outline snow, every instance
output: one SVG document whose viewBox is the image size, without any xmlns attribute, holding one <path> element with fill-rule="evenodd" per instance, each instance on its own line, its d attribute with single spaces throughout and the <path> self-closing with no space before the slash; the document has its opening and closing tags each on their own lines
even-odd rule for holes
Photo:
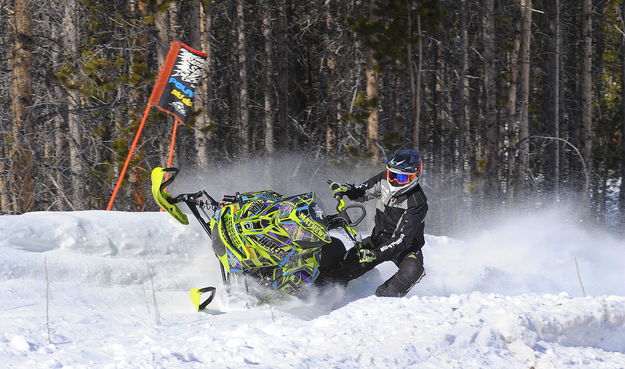
<svg viewBox="0 0 625 369">
<path fill-rule="evenodd" d="M 406 298 L 380 298 L 373 295 L 376 287 L 397 270 L 387 262 L 345 288 L 337 287 L 312 291 L 312 298 L 246 308 L 244 300 L 229 300 L 224 296 L 219 269 L 207 239 L 198 225 L 183 226 L 165 213 L 87 212 L 40 212 L 0 217 L 0 365 L 7 368 L 524 368 L 625 368 L 625 242 L 562 220 L 567 217 L 558 210 L 505 218 L 463 239 L 427 236 L 424 251 L 427 275 Z M 218 294 L 210 312 L 195 312 L 187 295 L 190 287 L 217 286 Z"/>
</svg>

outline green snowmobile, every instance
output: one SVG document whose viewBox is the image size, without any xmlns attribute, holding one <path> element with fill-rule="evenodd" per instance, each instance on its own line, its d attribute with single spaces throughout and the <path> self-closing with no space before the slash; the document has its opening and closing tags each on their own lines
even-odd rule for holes
<svg viewBox="0 0 625 369">
<path fill-rule="evenodd" d="M 339 243 L 344 252 L 343 243 L 329 235 L 329 229 L 342 229 L 354 242 L 361 240 L 355 228 L 365 217 L 366 213 L 364 206 L 357 204 L 346 205 L 342 198 L 338 198 L 337 214 L 327 215 L 319 198 L 312 192 L 291 196 L 283 196 L 271 190 L 225 195 L 219 203 L 204 190 L 193 193 L 180 194 L 174 197 L 164 190 L 171 184 L 179 173 L 179 169 L 157 167 L 151 172 L 152 194 L 157 204 L 182 224 L 190 224 L 187 215 L 176 205 L 184 202 L 212 241 L 212 248 L 220 263 L 222 279 L 227 289 L 241 276 L 251 276 L 260 284 L 270 289 L 297 296 L 304 286 L 315 283 L 328 265 L 327 259 L 322 263 L 324 252 Z M 190 290 L 191 298 L 197 310 L 203 310 L 213 300 L 216 290 L 213 286 Z M 357 221 L 351 221 L 348 212 L 353 214 L 356 210 Z M 201 302 L 201 293 L 210 293 L 206 300 Z"/>
</svg>

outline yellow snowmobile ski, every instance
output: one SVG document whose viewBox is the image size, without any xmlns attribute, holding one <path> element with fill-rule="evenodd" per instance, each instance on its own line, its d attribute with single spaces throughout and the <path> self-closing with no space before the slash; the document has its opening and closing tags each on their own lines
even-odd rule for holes
<svg viewBox="0 0 625 369">
<path fill-rule="evenodd" d="M 155 167 L 151 173 L 151 188 L 154 199 L 162 209 L 166 211 L 182 224 L 188 225 L 189 221 L 187 215 L 181 211 L 179 207 L 175 204 L 172 204 L 170 200 L 174 198 L 169 194 L 165 192 L 165 188 L 173 181 L 178 171 L 176 168 L 169 168 Z M 167 180 L 163 182 L 166 172 L 173 172 L 174 174 Z"/>
<path fill-rule="evenodd" d="M 205 309 L 210 303 L 213 299 L 215 295 L 216 291 L 216 287 L 207 287 L 203 288 L 194 288 L 190 290 L 189 294 L 193 304 L 198 312 Z M 210 296 L 203 302 L 201 302 L 201 294 L 206 292 L 210 292 Z"/>
</svg>

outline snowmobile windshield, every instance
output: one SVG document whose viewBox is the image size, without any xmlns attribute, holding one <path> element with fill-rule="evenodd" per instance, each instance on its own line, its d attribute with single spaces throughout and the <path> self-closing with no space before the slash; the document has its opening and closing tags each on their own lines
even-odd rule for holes
<svg viewBox="0 0 625 369">
<path fill-rule="evenodd" d="M 313 200 L 309 206 L 309 211 L 311 218 L 312 218 L 316 221 L 324 225 L 326 225 L 325 215 L 326 216 L 325 208 L 321 200 L 313 196 Z"/>
<path fill-rule="evenodd" d="M 310 193 L 294 196 L 285 200 L 280 206 L 284 206 L 285 217 L 281 217 L 280 225 L 289 235 L 292 240 L 296 242 L 315 243 L 320 243 L 329 242 L 326 228 L 325 213 L 322 202 L 312 192 Z M 290 208 L 291 214 L 286 213 L 291 204 L 295 205 Z"/>
</svg>

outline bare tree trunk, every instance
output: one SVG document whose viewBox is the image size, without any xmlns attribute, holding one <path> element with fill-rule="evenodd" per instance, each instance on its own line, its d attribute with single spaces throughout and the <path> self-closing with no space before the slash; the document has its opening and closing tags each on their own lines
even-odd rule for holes
<svg viewBox="0 0 625 369">
<path fill-rule="evenodd" d="M 518 178 L 519 183 L 526 192 L 527 189 L 527 182 L 524 178 L 528 175 L 529 165 L 529 140 L 525 139 L 529 136 L 529 122 L 528 115 L 529 99 L 530 77 L 531 36 L 532 12 L 532 0 L 523 0 L 521 4 L 523 11 L 523 17 L 521 33 L 521 49 L 520 86 L 519 132 L 521 142 L 519 146 L 520 152 L 518 166 Z"/>
<path fill-rule="evenodd" d="M 159 41 L 156 48 L 157 52 L 157 59 L 159 63 L 159 70 L 164 61 L 169 50 L 172 38 L 170 34 L 169 15 L 169 11 L 164 12 L 160 11 L 155 14 L 155 26 L 158 32 L 158 37 Z M 146 5 L 140 0 L 140 5 L 138 9 L 139 14 L 147 13 Z"/>
<path fill-rule="evenodd" d="M 510 84 L 508 90 L 507 110 L 509 137 L 508 164 L 507 189 L 507 196 L 509 204 L 512 204 L 518 184 L 519 176 L 517 172 L 518 168 L 516 162 L 518 153 L 516 145 L 519 141 L 519 123 L 517 115 L 517 99 L 519 60 L 519 53 L 521 42 L 521 28 L 520 24 L 524 18 L 521 16 L 515 26 L 515 36 L 513 42 L 513 46 L 510 52 Z M 521 7 L 520 13 L 523 14 L 524 8 Z"/>
<path fill-rule="evenodd" d="M 553 34 L 553 47 L 551 79 L 552 90 L 552 108 L 553 134 L 555 138 L 560 138 L 560 55 L 561 51 L 560 18 L 560 0 L 554 0 L 553 5 L 552 30 Z M 553 153 L 553 172 L 554 176 L 553 181 L 553 188 L 557 202 L 559 200 L 560 170 L 560 144 L 556 141 Z"/>
<path fill-rule="evenodd" d="M 403 106 L 403 99 L 404 91 L 403 87 L 405 78 L 405 76 L 398 73 L 392 76 L 393 83 L 392 87 L 393 105 L 393 118 L 391 128 L 392 133 L 403 134 L 403 129 L 405 128 L 405 124 L 404 120 L 405 112 Z M 403 66 L 402 64 L 398 59 L 394 63 L 396 68 L 400 71 Z"/>
<path fill-rule="evenodd" d="M 367 149 L 372 153 L 371 162 L 376 164 L 379 160 L 379 156 L 377 144 L 378 144 L 379 120 L 378 113 L 379 109 L 378 104 L 378 73 L 376 69 L 378 65 L 370 50 L 369 55 L 369 63 L 366 72 L 366 93 L 370 106 L 369 115 L 367 119 Z"/>
<path fill-rule="evenodd" d="M 178 2 L 172 1 L 169 7 L 169 21 L 170 33 L 171 41 L 178 40 L 180 33 L 180 27 L 178 23 L 178 17 L 179 11 Z"/>
<path fill-rule="evenodd" d="M 67 118 L 67 106 L 64 101 L 66 100 L 66 94 L 63 89 L 59 84 L 55 84 L 51 92 L 51 96 L 54 100 L 55 109 L 57 114 L 53 118 L 52 141 L 54 145 L 53 152 L 54 158 L 52 164 L 56 171 L 50 175 L 54 177 L 54 183 L 57 199 L 67 199 L 65 192 L 67 186 L 65 177 L 62 169 L 66 168 L 67 138 L 66 134 L 67 128 L 65 123 Z M 63 56 L 60 49 L 53 48 L 52 53 L 52 62 L 54 70 L 58 70 L 63 62 Z M 58 24 L 52 24 L 50 32 L 51 38 L 57 42 L 62 44 L 62 25 Z M 62 210 L 66 209 L 66 204 L 62 201 L 56 201 L 55 210 Z"/>
<path fill-rule="evenodd" d="M 11 85 L 11 110 L 13 121 L 12 189 L 16 195 L 14 206 L 14 212 L 21 213 L 31 211 L 34 207 L 34 185 L 33 180 L 35 171 L 32 148 L 34 131 L 32 117 L 32 105 L 33 101 L 32 92 L 32 49 L 33 45 L 32 34 L 33 25 L 32 20 L 32 2 L 28 0 L 16 0 L 14 4 L 12 22 L 13 40 L 13 57 L 11 61 L 12 72 Z"/>
<path fill-rule="evenodd" d="M 461 0 L 460 23 L 460 41 L 461 45 L 460 66 L 458 86 L 458 96 L 456 100 L 457 119 L 459 128 L 458 147 L 458 159 L 456 169 L 458 179 L 457 184 L 461 195 L 463 193 L 464 185 L 467 179 L 465 168 L 465 163 L 467 156 L 465 152 L 467 145 L 467 139 L 469 135 L 467 127 L 467 111 L 466 106 L 468 85 L 467 84 L 467 79 L 468 55 L 469 51 L 468 46 L 467 21 L 467 4 L 466 0 Z M 456 225 L 461 217 L 460 212 L 456 212 Z"/>
<path fill-rule="evenodd" d="M 203 11 L 204 7 L 201 0 L 192 0 L 192 5 L 189 16 L 191 25 L 190 30 L 190 37 L 191 47 L 196 48 L 194 49 L 202 50 L 203 46 L 202 39 L 202 34 L 205 30 L 204 19 L 205 15 Z"/>
<path fill-rule="evenodd" d="M 271 1 L 265 1 L 262 6 L 263 8 L 262 32 L 264 37 L 265 57 L 265 65 L 264 76 L 265 80 L 264 97 L 264 145 L 266 153 L 271 154 L 275 151 L 274 132 L 274 113 L 273 108 L 274 104 L 273 99 L 274 64 L 273 49 L 274 43 L 272 33 L 273 24 L 271 8 Z"/>
<path fill-rule="evenodd" d="M 423 57 L 422 44 L 423 41 L 420 26 L 420 16 L 418 16 L 417 22 L 418 26 L 418 30 L 417 30 L 419 37 L 417 48 L 417 59 L 416 74 L 413 66 L 411 46 L 409 42 L 408 49 L 409 55 L 408 59 L 410 63 L 409 67 L 411 83 L 412 108 L 413 116 L 413 134 L 412 141 L 414 147 L 420 149 L 420 137 L 421 123 L 420 119 L 421 111 L 421 81 Z"/>
<path fill-rule="evenodd" d="M 478 130 L 482 120 L 480 115 L 480 111 L 483 83 L 477 78 L 471 78 L 468 76 L 478 76 L 481 63 L 481 57 L 477 56 L 473 51 L 474 46 L 480 36 L 481 23 L 477 22 L 473 22 L 467 21 L 467 32 L 468 42 L 471 52 L 468 53 L 467 74 L 467 86 L 466 93 L 467 101 L 466 105 L 467 117 L 467 125 L 466 129 L 467 141 L 471 143 L 466 147 L 467 163 L 468 167 L 467 174 L 468 177 L 467 190 L 470 194 L 467 200 L 467 206 L 470 212 L 480 211 L 479 206 L 478 195 L 479 185 L 481 180 L 479 164 L 479 152 L 481 144 L 479 140 L 479 135 Z M 467 10 L 469 14 L 477 6 L 481 6 L 481 3 L 474 4 L 473 2 L 467 1 Z"/>
<path fill-rule="evenodd" d="M 583 40 L 582 57 L 581 84 L 581 89 L 582 131 L 583 155 L 589 171 L 593 173 L 592 148 L 592 130 L 593 126 L 592 117 L 592 19 L 591 15 L 592 9 L 592 0 L 583 0 L 582 5 L 582 36 Z M 587 187 L 584 193 L 585 199 L 589 200 L 591 196 Z"/>
<path fill-rule="evenodd" d="M 249 102 L 248 93 L 246 48 L 246 36 L 244 0 L 236 0 L 237 26 L 237 55 L 239 75 L 238 74 L 239 84 L 239 108 L 238 121 L 240 145 L 239 150 L 242 157 L 247 157 L 250 152 Z"/>
<path fill-rule="evenodd" d="M 80 210 L 84 210 L 86 206 L 85 189 L 87 176 L 85 166 L 82 158 L 83 152 L 83 144 L 82 123 L 79 114 L 79 110 L 81 106 L 81 97 L 79 92 L 74 89 L 67 89 L 67 101 L 68 111 L 67 120 L 69 132 L 69 156 L 71 173 L 72 195 L 73 208 Z M 64 10 L 63 17 L 63 28 L 64 34 L 63 43 L 67 49 L 71 59 L 78 60 L 79 56 L 79 44 L 78 17 L 77 13 L 78 9 L 78 3 L 74 0 L 69 0 L 63 3 Z"/>
<path fill-rule="evenodd" d="M 10 191 L 11 180 L 9 168 L 10 164 L 10 160 L 7 153 L 9 149 L 10 145 L 4 138 L 0 142 L 0 214 L 7 214 L 12 212 L 11 207 L 11 199 L 9 195 Z M 10 25 L 11 22 L 10 17 L 7 16 L 0 18 L 0 45 L 11 45 Z M 0 58 L 0 70 L 9 70 L 8 61 L 10 53 L 7 52 L 4 58 Z M 8 99 L 5 99 L 4 88 L 4 84 L 0 84 L 0 88 L 2 88 L 2 93 L 0 96 L 0 105 L 4 105 L 8 103 Z M 9 135 L 9 133 L 4 125 L 0 124 L 0 137 L 5 137 Z"/>
<path fill-rule="evenodd" d="M 432 99 L 433 103 L 433 132 L 435 132 L 432 139 L 434 146 L 431 152 L 436 159 L 437 165 L 432 166 L 437 174 L 435 182 L 437 190 L 443 188 L 447 173 L 447 158 L 445 155 L 445 151 L 447 144 L 447 138 L 446 131 L 447 127 L 446 114 L 447 113 L 445 100 L 446 90 L 444 75 L 445 75 L 445 63 L 443 46 L 444 42 L 437 42 L 436 46 L 433 51 L 433 58 L 435 67 L 433 73 Z M 441 39 L 445 39 L 446 37 L 444 30 L 441 35 Z"/>
<path fill-rule="evenodd" d="M 498 134 L 499 130 L 496 117 L 496 83 L 494 31 L 494 0 L 484 0 L 484 31 L 483 35 L 484 49 L 483 55 L 484 59 L 484 86 L 485 110 L 484 114 L 486 130 L 486 143 L 485 148 L 486 170 L 486 193 L 489 195 L 497 195 L 499 191 L 497 174 L 498 170 Z"/>
<path fill-rule="evenodd" d="M 195 108 L 201 112 L 197 118 L 194 131 L 195 144 L 197 155 L 196 161 L 198 166 L 203 168 L 207 167 L 209 163 L 211 140 L 213 133 L 213 111 L 209 94 L 212 94 L 213 68 L 213 57 L 212 42 L 210 38 L 213 27 L 213 19 L 212 8 L 213 4 L 209 3 L 205 4 L 199 0 L 194 0 L 197 9 L 197 13 L 194 18 L 198 21 L 197 31 L 193 37 L 195 43 L 198 44 L 193 47 L 197 47 L 207 54 L 206 66 L 204 76 L 198 88 L 198 93 L 194 102 Z"/>
<path fill-rule="evenodd" d="M 128 182 L 132 185 L 126 187 L 125 193 L 126 197 L 133 200 L 131 203 L 133 210 L 142 211 L 146 203 L 146 196 L 143 184 L 143 178 L 145 178 L 145 168 L 140 165 L 136 165 L 128 170 Z M 137 66 L 148 65 L 148 59 L 147 53 L 148 45 L 148 36 L 145 34 L 140 34 L 137 39 L 137 47 L 133 50 L 131 58 L 132 67 Z M 157 51 L 159 68 L 163 66 L 164 59 L 160 59 L 161 55 L 165 59 L 169 45 L 169 34 L 167 22 L 159 24 L 157 18 L 157 27 L 165 27 L 159 30 L 159 41 Z M 144 89 L 134 89 L 131 94 L 132 100 L 143 103 L 147 100 Z M 144 1 L 139 0 L 137 4 L 137 15 L 141 18 L 148 16 L 148 4 Z M 159 148 L 158 152 L 160 157 L 166 157 L 167 149 L 168 146 L 165 140 L 159 140 Z M 137 122 L 144 107 L 139 105 L 136 109 L 131 110 L 133 121 Z M 166 125 L 159 125 L 157 134 L 166 137 L 164 132 L 170 132 Z M 135 150 L 135 157 L 141 157 L 141 149 Z"/>
<path fill-rule="evenodd" d="M 7 160 L 5 159 L 7 155 L 5 151 L 5 143 L 1 141 L 0 146 L 0 154 L 2 158 L 0 161 L 0 214 L 7 214 L 11 213 L 11 200 L 9 194 L 9 188 L 7 184 L 5 173 L 7 173 L 8 169 L 6 164 Z"/>
<path fill-rule="evenodd" d="M 337 108 L 335 87 L 336 71 L 336 53 L 337 47 L 332 37 L 336 32 L 336 23 L 332 11 L 331 2 L 327 2 L 326 9 L 326 28 L 323 36 L 325 51 L 327 56 L 326 61 L 327 72 L 326 75 L 326 102 L 327 106 L 326 121 L 326 131 L 325 150 L 327 154 L 334 152 L 336 144 L 337 126 Z"/>
<path fill-rule="evenodd" d="M 369 114 L 367 120 L 367 149 L 372 153 L 371 162 L 374 163 L 379 163 L 378 141 L 379 137 L 379 109 L 378 92 L 379 64 L 373 54 L 373 50 L 368 50 L 368 64 L 365 72 L 366 78 L 366 93 L 369 104 Z M 374 10 L 376 6 L 376 0 L 369 0 L 369 15 L 370 19 L 375 20 Z"/>
<path fill-rule="evenodd" d="M 277 65 L 277 78 L 278 82 L 277 91 L 277 113 L 279 132 L 279 137 L 276 137 L 278 141 L 282 143 L 283 148 L 287 149 L 290 148 L 290 132 L 288 116 L 289 108 L 289 70 L 290 56 L 288 46 L 288 30 L 289 32 L 287 15 L 288 7 L 287 0 L 277 0 L 277 30 L 276 37 L 277 57 L 276 59 L 280 61 Z"/>
</svg>

